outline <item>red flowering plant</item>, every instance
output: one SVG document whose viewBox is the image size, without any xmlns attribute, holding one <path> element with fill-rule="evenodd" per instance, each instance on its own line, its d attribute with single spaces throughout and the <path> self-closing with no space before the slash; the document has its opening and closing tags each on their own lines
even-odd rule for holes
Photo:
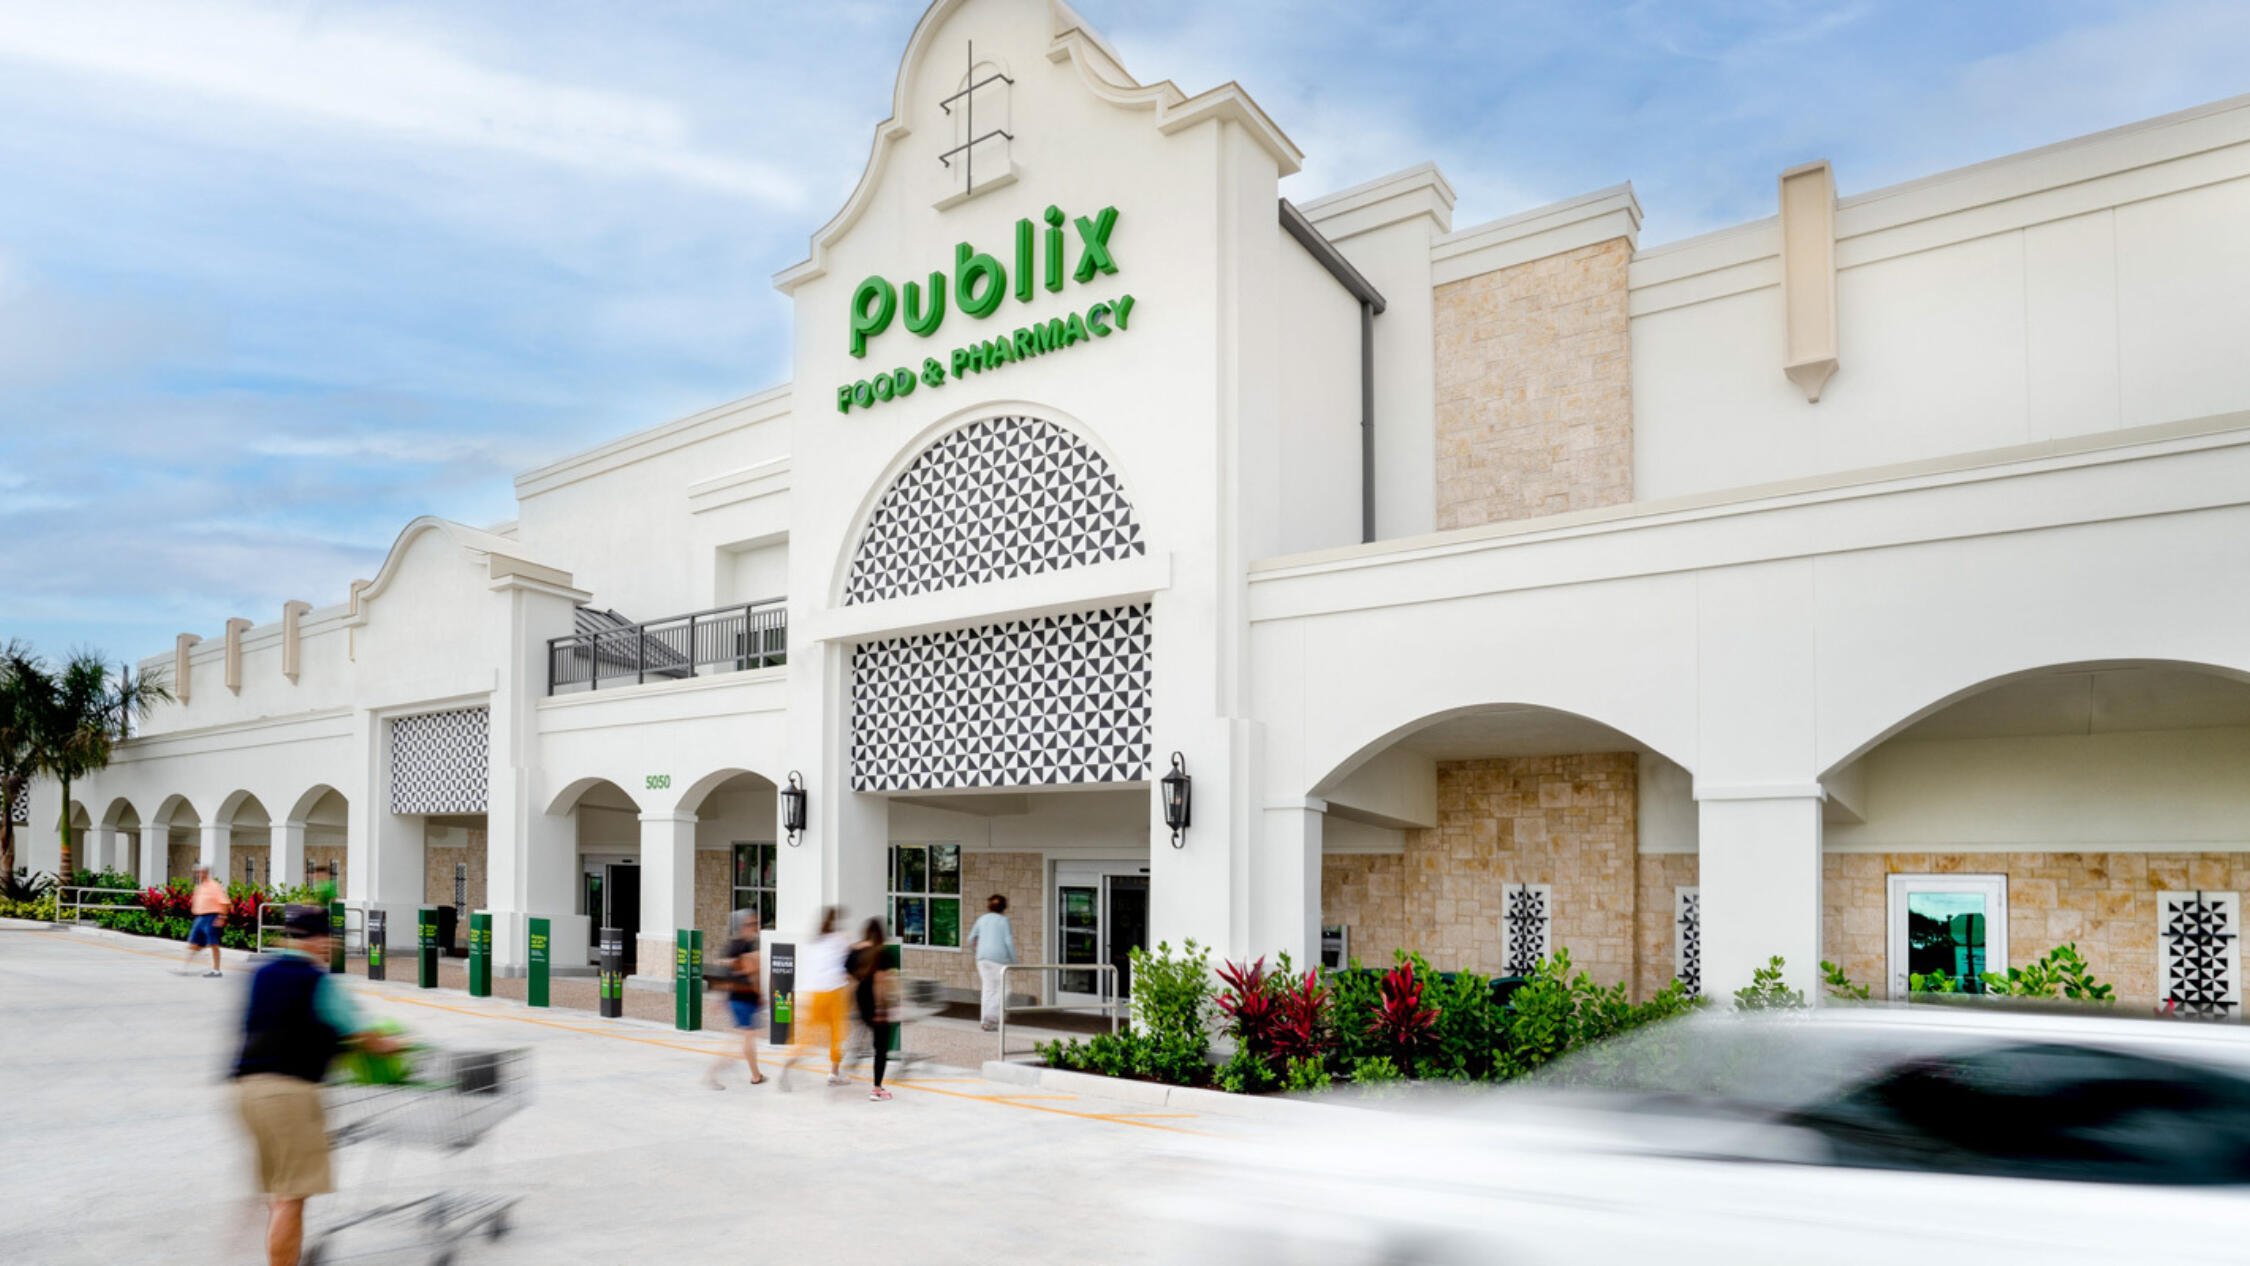
<svg viewBox="0 0 2250 1266">
<path fill-rule="evenodd" d="M 1284 1062 L 1322 1057 L 1328 1044 L 1327 1017 L 1329 996 L 1320 979 L 1320 970 L 1316 965 L 1299 978 L 1278 972 L 1271 988 L 1277 996 L 1278 1019 L 1269 1036 L 1273 1054 Z"/>
<path fill-rule="evenodd" d="M 140 899 L 141 906 L 148 914 L 159 917 L 189 917 L 191 909 L 191 893 L 185 881 L 174 881 L 170 884 L 149 887 L 142 892 Z"/>
<path fill-rule="evenodd" d="M 1230 961 L 1223 963 L 1216 973 L 1226 990 L 1217 997 L 1217 1005 L 1228 1018 L 1228 1032 L 1239 1048 L 1259 1058 L 1266 1058 L 1272 1053 L 1274 1029 L 1282 1020 L 1281 1009 L 1270 985 L 1272 978 L 1266 970 L 1264 957 L 1246 967 Z"/>
<path fill-rule="evenodd" d="M 1391 1056 L 1402 1068 L 1431 1041 L 1439 1013 L 1423 1002 L 1425 983 L 1417 974 L 1415 964 L 1410 960 L 1402 962 L 1385 974 L 1381 981 L 1379 1001 L 1369 1022 L 1370 1032 L 1388 1049 Z"/>
</svg>

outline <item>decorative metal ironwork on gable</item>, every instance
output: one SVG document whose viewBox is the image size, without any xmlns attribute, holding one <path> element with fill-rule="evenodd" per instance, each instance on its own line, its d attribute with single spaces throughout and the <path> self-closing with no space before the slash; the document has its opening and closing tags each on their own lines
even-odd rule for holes
<svg viewBox="0 0 2250 1266">
<path fill-rule="evenodd" d="M 891 791 L 1131 782 L 1148 779 L 1151 760 L 1150 606 L 1141 604 L 863 643 L 853 654 L 851 780 L 855 790 Z"/>
<path fill-rule="evenodd" d="M 865 603 L 1125 558 L 1146 553 L 1139 523 L 1110 464 L 1084 440 L 1052 422 L 1028 416 L 1002 416 L 970 423 L 939 440 L 915 458 L 879 499 L 856 548 L 847 583 L 845 604 Z"/>
<path fill-rule="evenodd" d="M 489 709 L 478 707 L 397 717 L 390 721 L 391 812 L 404 814 L 477 813 L 487 809 Z"/>
</svg>

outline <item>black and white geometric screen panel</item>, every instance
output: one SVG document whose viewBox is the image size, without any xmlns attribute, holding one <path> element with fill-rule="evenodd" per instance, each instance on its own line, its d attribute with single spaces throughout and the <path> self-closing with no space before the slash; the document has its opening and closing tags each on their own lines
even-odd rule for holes
<svg viewBox="0 0 2250 1266">
<path fill-rule="evenodd" d="M 1085 442 L 1057 424 L 1033 417 L 1005 416 L 976 421 L 948 434 L 915 458 L 878 500 L 855 551 L 844 598 L 847 605 L 953 588 L 1140 555 L 1146 548 L 1133 510 L 1110 464 Z"/>
<path fill-rule="evenodd" d="M 1690 996 L 1700 996 L 1700 891 L 1698 886 L 1676 886 L 1675 891 L 1675 953 L 1676 977 Z"/>
<path fill-rule="evenodd" d="M 403 814 L 476 813 L 487 809 L 489 709 L 479 707 L 397 717 L 390 721 L 391 812 Z"/>
<path fill-rule="evenodd" d="M 1503 968 L 1507 975 L 1530 976 L 1551 951 L 1552 886 L 1547 884 L 1504 883 L 1502 887 L 1503 903 Z"/>
<path fill-rule="evenodd" d="M 2180 1014 L 2230 1019 L 2241 1013 L 2240 894 L 2232 892 L 2184 891 L 2159 893 L 2159 984 L 2165 1000 Z"/>
<path fill-rule="evenodd" d="M 10 821 L 17 825 L 27 825 L 30 821 L 29 797 L 27 791 L 16 797 L 10 809 Z"/>
<path fill-rule="evenodd" d="M 1148 779 L 1151 760 L 1150 606 L 1142 604 L 863 643 L 854 650 L 852 690 L 852 785 L 856 791 L 893 791 L 1133 782 Z"/>
</svg>

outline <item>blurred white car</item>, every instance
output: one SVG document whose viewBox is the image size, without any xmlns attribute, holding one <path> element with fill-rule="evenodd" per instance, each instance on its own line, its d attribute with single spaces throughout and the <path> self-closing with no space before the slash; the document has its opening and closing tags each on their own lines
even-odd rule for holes
<svg viewBox="0 0 2250 1266">
<path fill-rule="evenodd" d="M 2239 1027 L 1932 1006 L 1831 1008 L 1802 1013 L 1694 1016 L 1592 1047 L 1513 1087 L 1306 1107 L 1305 1119 L 1262 1132 L 1256 1143 L 1216 1142 L 1184 1148 L 1157 1199 L 1166 1260 L 1203 1263 L 1566 1266 L 1627 1262 L 1652 1266 L 2052 1266 L 2250 1262 L 2250 1034 Z"/>
</svg>

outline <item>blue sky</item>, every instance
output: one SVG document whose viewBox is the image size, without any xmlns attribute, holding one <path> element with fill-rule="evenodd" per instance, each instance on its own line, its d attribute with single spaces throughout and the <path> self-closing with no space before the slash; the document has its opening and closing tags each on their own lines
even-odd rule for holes
<svg viewBox="0 0 2250 1266">
<path fill-rule="evenodd" d="M 775 384 L 787 366 L 787 309 L 770 284 L 855 183 L 918 2 L 732 3 L 284 3 L 0 0 L 0 634 L 136 657 L 165 650 L 179 630 L 215 636 L 231 614 L 269 621 L 291 597 L 326 606 L 374 568 L 403 522 L 430 512 L 481 525 L 512 517 L 512 474 L 563 453 Z M 1199 90 L 1231 77 L 1249 89 L 1309 155 L 1283 192 L 1300 200 L 1432 158 L 1459 188 L 1461 227 L 1630 178 L 1645 208 L 1644 246 L 1769 214 L 1777 171 L 1814 156 L 1832 159 L 1846 194 L 2250 91 L 2250 6 L 2237 3 L 1589 3 L 1081 0 L 1135 74 Z"/>
</svg>

